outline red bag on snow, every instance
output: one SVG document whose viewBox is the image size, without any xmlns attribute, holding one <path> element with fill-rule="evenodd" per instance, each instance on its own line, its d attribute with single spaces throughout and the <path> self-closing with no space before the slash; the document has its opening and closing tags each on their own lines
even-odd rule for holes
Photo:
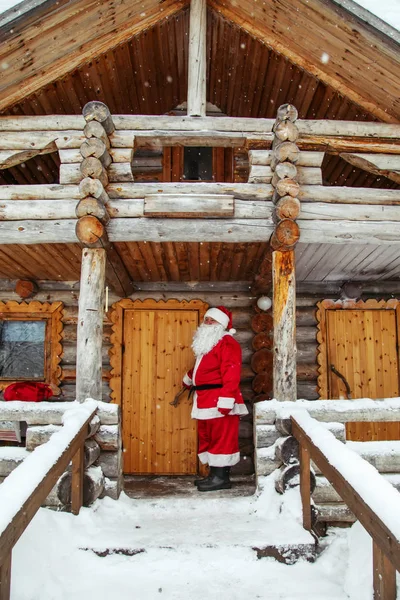
<svg viewBox="0 0 400 600">
<path fill-rule="evenodd" d="M 48 384 L 40 382 L 18 382 L 9 385 L 4 391 L 4 400 L 9 401 L 17 400 L 22 401 L 38 402 L 49 399 L 53 394 L 51 387 Z"/>
</svg>

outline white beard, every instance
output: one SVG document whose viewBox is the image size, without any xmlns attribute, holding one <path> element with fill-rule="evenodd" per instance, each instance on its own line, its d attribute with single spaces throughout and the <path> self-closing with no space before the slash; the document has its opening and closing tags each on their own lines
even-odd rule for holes
<svg viewBox="0 0 400 600">
<path fill-rule="evenodd" d="M 207 354 L 220 340 L 224 336 L 225 330 L 224 326 L 218 323 L 211 325 L 201 324 L 196 331 L 193 337 L 192 348 L 196 357 Z"/>
</svg>

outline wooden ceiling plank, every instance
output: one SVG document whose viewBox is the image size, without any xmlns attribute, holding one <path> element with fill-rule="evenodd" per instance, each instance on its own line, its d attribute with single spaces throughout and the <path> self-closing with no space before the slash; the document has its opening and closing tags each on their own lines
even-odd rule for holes
<svg viewBox="0 0 400 600">
<path fill-rule="evenodd" d="M 180 276 L 180 280 L 185 281 L 190 281 L 189 266 L 188 246 L 188 242 L 174 242 L 175 251 L 177 258 L 178 265 Z"/>
<path fill-rule="evenodd" d="M 269 107 L 272 112 L 271 116 L 275 115 L 280 105 L 279 98 L 288 62 L 285 57 L 281 55 L 277 55 L 277 66 L 275 71 L 275 75 L 271 90 L 269 102 L 271 103 Z"/>
<path fill-rule="evenodd" d="M 151 249 L 157 265 L 157 268 L 159 273 L 160 281 L 168 281 L 167 272 L 165 266 L 165 256 L 163 247 L 162 243 L 158 243 L 150 242 Z"/>
<path fill-rule="evenodd" d="M 169 57 L 170 73 L 167 74 L 172 78 L 171 83 L 173 87 L 174 95 L 174 99 L 176 100 L 176 104 L 179 104 L 186 99 L 186 93 L 183 100 L 181 96 L 181 85 L 178 67 L 177 53 L 178 49 L 177 46 L 180 42 L 175 39 L 176 30 L 175 19 L 172 21 L 167 20 L 165 27 L 164 35 L 166 36 L 169 48 Z"/>
<path fill-rule="evenodd" d="M 180 281 L 180 272 L 179 270 L 177 256 L 175 252 L 175 245 L 171 242 L 164 242 L 163 247 L 165 252 L 166 262 L 166 270 L 168 274 L 170 281 Z"/>
<path fill-rule="evenodd" d="M 313 75 L 310 74 L 303 70 L 303 75 L 300 84 L 302 91 L 304 86 L 304 92 L 298 96 L 302 99 L 298 107 L 299 118 L 306 119 L 309 115 L 309 111 L 313 101 L 315 94 L 317 86 L 320 84 Z M 295 106 L 297 101 L 294 101 Z"/>
<path fill-rule="evenodd" d="M 227 243 L 223 243 L 220 251 L 218 261 L 217 276 L 217 280 L 222 280 L 227 281 L 231 280 L 232 267 L 233 251 L 233 244 Z"/>
<path fill-rule="evenodd" d="M 109 285 L 114 292 L 121 297 L 127 297 L 133 292 L 132 280 L 118 251 L 114 244 L 107 241 L 105 249 L 106 251 L 105 280 L 107 285 Z"/>
<path fill-rule="evenodd" d="M 173 88 L 171 78 L 168 72 L 169 59 L 168 56 L 168 47 L 166 37 L 163 33 L 162 27 L 155 27 L 153 33 L 153 42 L 155 46 L 155 54 L 160 62 L 160 66 L 156 69 L 157 87 L 159 91 L 164 90 L 163 94 L 158 93 L 157 101 L 160 107 L 160 112 L 166 112 L 174 105 L 173 98 Z"/>
<path fill-rule="evenodd" d="M 234 114 L 239 116 L 248 117 L 248 107 L 249 75 L 252 70 L 250 66 L 253 42 L 253 38 L 247 35 L 245 31 L 239 29 L 239 48 L 235 66 L 235 91 L 233 96 L 235 101 L 234 107 L 228 107 L 228 114 Z M 224 80 L 223 93 L 227 94 L 227 91 L 229 87 L 229 78 L 225 72 L 224 74 Z"/>
<path fill-rule="evenodd" d="M 139 243 L 139 246 L 141 253 L 145 260 L 146 268 L 148 272 L 151 281 L 160 281 L 160 275 L 157 263 L 154 257 L 151 244 L 145 241 Z"/>
<path fill-rule="evenodd" d="M 200 244 L 196 242 L 191 243 L 187 244 L 188 258 L 189 275 L 190 281 L 200 281 Z"/>
<path fill-rule="evenodd" d="M 232 266 L 230 276 L 230 280 L 238 281 L 242 279 L 241 277 L 242 267 L 245 263 L 246 248 L 246 244 L 240 243 L 234 245 L 233 251 Z"/>
<path fill-rule="evenodd" d="M 210 244 L 207 242 L 200 242 L 199 247 L 199 258 L 200 278 L 199 276 L 200 281 L 210 281 Z"/>
<path fill-rule="evenodd" d="M 136 263 L 132 258 L 132 254 L 128 248 L 129 244 L 124 242 L 117 242 L 114 244 L 129 274 L 130 278 L 134 284 L 136 282 L 141 281 L 141 276 L 140 271 L 137 267 Z"/>
<path fill-rule="evenodd" d="M 267 76 L 270 58 L 270 50 L 267 46 L 263 44 L 259 44 L 261 49 L 261 57 L 259 61 L 258 75 L 256 80 L 255 87 L 255 91 L 253 99 L 252 112 L 251 116 L 258 119 L 261 115 L 260 110 L 261 101 L 263 96 L 266 92 L 266 80 L 265 82 Z"/>
<path fill-rule="evenodd" d="M 210 281 L 217 281 L 218 279 L 217 274 L 220 257 L 220 252 L 222 247 L 222 243 L 217 242 L 210 245 Z"/>
<path fill-rule="evenodd" d="M 185 60 L 188 54 L 189 35 L 184 34 L 189 31 L 187 22 L 182 15 L 177 15 L 173 22 L 173 27 L 175 30 L 175 35 L 176 51 L 175 58 L 178 70 L 177 79 L 179 86 L 179 94 L 180 102 L 187 101 L 187 87 L 188 83 L 187 74 L 187 63 Z M 182 48 L 184 48 L 184 52 L 182 52 Z"/>
<path fill-rule="evenodd" d="M 397 281 L 400 276 L 400 258 L 398 255 L 395 260 L 391 261 L 390 265 L 386 265 L 385 268 L 385 272 L 383 272 L 381 276 L 377 276 L 376 279 L 379 280 L 387 279 L 388 280 L 396 279 Z"/>
<path fill-rule="evenodd" d="M 70 280 L 79 278 L 80 274 L 80 270 L 74 272 L 69 262 L 62 253 L 60 253 L 56 244 L 43 244 L 41 247 L 43 254 L 48 262 L 51 266 L 54 280 L 58 281 L 63 280 Z"/>
<path fill-rule="evenodd" d="M 6 277 L 15 278 L 15 279 L 24 277 L 35 278 L 37 271 L 38 273 L 37 265 L 34 261 L 26 260 L 21 251 L 21 248 L 17 245 L 12 245 L 8 246 L 0 246 L 0 268 Z"/>
<path fill-rule="evenodd" d="M 136 267 L 140 274 L 140 281 L 151 281 L 150 275 L 146 267 L 146 263 L 144 258 L 140 250 L 138 242 L 132 242 L 127 244 L 127 247 L 131 255 L 131 259 Z"/>
<path fill-rule="evenodd" d="M 340 90 L 354 102 L 360 105 L 385 122 L 392 122 L 394 115 L 382 109 L 382 105 L 387 105 L 387 97 L 383 91 L 384 87 L 365 85 L 363 90 L 356 90 L 352 78 L 346 75 L 347 64 L 342 62 L 335 64 L 332 58 L 331 48 L 327 43 L 325 47 L 330 59 L 327 64 L 320 63 L 320 40 L 329 41 L 337 48 L 340 60 L 343 53 L 343 49 L 351 45 L 350 41 L 354 35 L 349 27 L 345 38 L 336 42 L 336 36 L 342 35 L 336 15 L 336 22 L 330 25 L 329 18 L 330 14 L 325 5 L 323 15 L 318 15 L 318 7 L 314 1 L 307 5 L 303 2 L 293 21 L 293 11 L 296 9 L 291 1 L 290 7 L 285 7 L 285 3 L 280 1 L 279 20 L 272 20 L 271 7 L 265 5 L 258 7 L 245 1 L 237 5 L 227 5 L 219 0 L 210 0 L 210 5 L 226 18 L 237 22 L 252 35 L 260 39 L 268 39 L 268 43 L 275 51 L 285 55 L 290 60 L 333 87 Z M 378 61 L 376 44 L 379 40 L 359 23 L 357 27 L 362 33 L 359 39 L 366 41 L 360 50 L 360 59 L 372 63 Z M 382 54 L 387 49 L 380 46 L 381 52 L 379 56 L 389 73 L 396 72 L 395 66 L 396 58 L 391 48 L 391 57 Z M 360 72 L 360 81 L 362 81 L 367 67 L 362 64 Z M 319 27 L 320 38 L 315 40 L 314 35 Z M 375 47 L 369 58 L 368 50 L 371 45 Z M 335 36 L 328 31 L 328 26 L 332 26 Z M 290 39 L 286 34 L 289 26 L 291 33 Z M 392 95 L 397 97 L 399 92 L 393 90 Z M 274 23 L 274 31 L 270 28 L 270 23 Z M 307 31 L 307 36 L 302 35 L 302 31 Z M 312 14 L 308 13 L 311 4 Z M 285 13 L 289 16 L 285 22 Z M 343 21 L 338 21 L 341 27 Z M 304 44 L 300 46 L 299 40 Z"/>
<path fill-rule="evenodd" d="M 261 244 L 257 243 L 249 243 L 247 246 L 245 259 L 242 264 L 238 277 L 242 280 L 247 280 L 252 281 L 256 273 L 254 266 L 255 261 L 259 248 Z"/>
<path fill-rule="evenodd" d="M 82 0 L 73 4 L 74 10 L 64 10 L 59 13 L 59 22 L 51 15 L 41 21 L 46 23 L 45 29 L 34 24 L 26 29 L 18 30 L 13 34 L 15 45 L 12 38 L 7 41 L 8 57 L 0 54 L 1 59 L 17 64 L 24 65 L 23 69 L 7 69 L 3 82 L 3 91 L 0 101 L 0 110 L 19 100 L 20 94 L 20 83 L 24 81 L 24 94 L 30 94 L 57 78 L 123 42 L 155 24 L 161 18 L 168 18 L 181 10 L 185 4 L 182 0 L 165 0 L 161 7 L 152 0 L 143 0 L 132 5 L 121 0 L 106 0 L 101 3 Z M 100 18 L 99 9 L 103 14 L 112 6 L 114 19 Z M 58 32 L 69 39 L 68 53 L 59 40 Z M 21 38 L 25 41 L 22 50 L 18 48 Z M 29 62 L 25 59 L 27 50 L 32 58 Z M 72 31 L 73 38 L 68 38 Z"/>
<path fill-rule="evenodd" d="M 262 100 L 260 108 L 260 118 L 271 118 L 276 116 L 276 110 L 271 101 L 274 81 L 276 76 L 276 72 L 278 67 L 278 63 L 279 59 L 274 51 L 270 56 L 269 64 L 265 84 L 264 94 Z"/>
</svg>

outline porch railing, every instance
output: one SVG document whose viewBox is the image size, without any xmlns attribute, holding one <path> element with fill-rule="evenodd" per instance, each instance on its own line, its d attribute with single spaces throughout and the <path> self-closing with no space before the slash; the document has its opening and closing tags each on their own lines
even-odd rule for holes
<svg viewBox="0 0 400 600">
<path fill-rule="evenodd" d="M 0 487 L 0 600 L 9 600 L 11 583 L 11 561 L 13 547 L 27 527 L 68 465 L 72 460 L 71 505 L 72 512 L 77 515 L 82 507 L 83 499 L 84 443 L 90 428 L 90 422 L 97 411 L 97 403 L 89 401 L 79 407 L 66 412 L 64 416 L 64 427 L 59 431 L 53 434 L 49 441 L 35 449 L 6 479 Z"/>
<path fill-rule="evenodd" d="M 293 434 L 300 444 L 300 488 L 303 511 L 303 527 L 310 531 L 312 527 L 310 484 L 310 460 L 314 461 L 317 466 L 332 485 L 372 538 L 373 542 L 373 580 L 374 600 L 395 600 L 397 596 L 396 585 L 396 570 L 400 571 L 400 523 L 398 519 L 398 513 L 400 509 L 400 494 L 392 485 L 383 478 L 375 468 L 350 450 L 307 413 L 302 411 L 291 416 Z"/>
</svg>

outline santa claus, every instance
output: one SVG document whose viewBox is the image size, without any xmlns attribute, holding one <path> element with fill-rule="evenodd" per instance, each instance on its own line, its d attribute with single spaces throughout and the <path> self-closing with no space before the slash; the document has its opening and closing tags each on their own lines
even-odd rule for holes
<svg viewBox="0 0 400 600">
<path fill-rule="evenodd" d="M 240 461 L 238 438 L 240 416 L 248 413 L 239 388 L 242 359 L 240 345 L 233 337 L 235 331 L 232 327 L 232 315 L 224 306 L 207 309 L 203 321 L 194 334 L 192 346 L 196 359 L 194 367 L 183 378 L 183 384 L 194 392 L 193 399 L 192 418 L 198 419 L 198 455 L 201 462 L 209 465 L 210 471 L 207 477 L 195 481 L 199 491 L 204 492 L 231 488 L 230 468 Z"/>
</svg>

